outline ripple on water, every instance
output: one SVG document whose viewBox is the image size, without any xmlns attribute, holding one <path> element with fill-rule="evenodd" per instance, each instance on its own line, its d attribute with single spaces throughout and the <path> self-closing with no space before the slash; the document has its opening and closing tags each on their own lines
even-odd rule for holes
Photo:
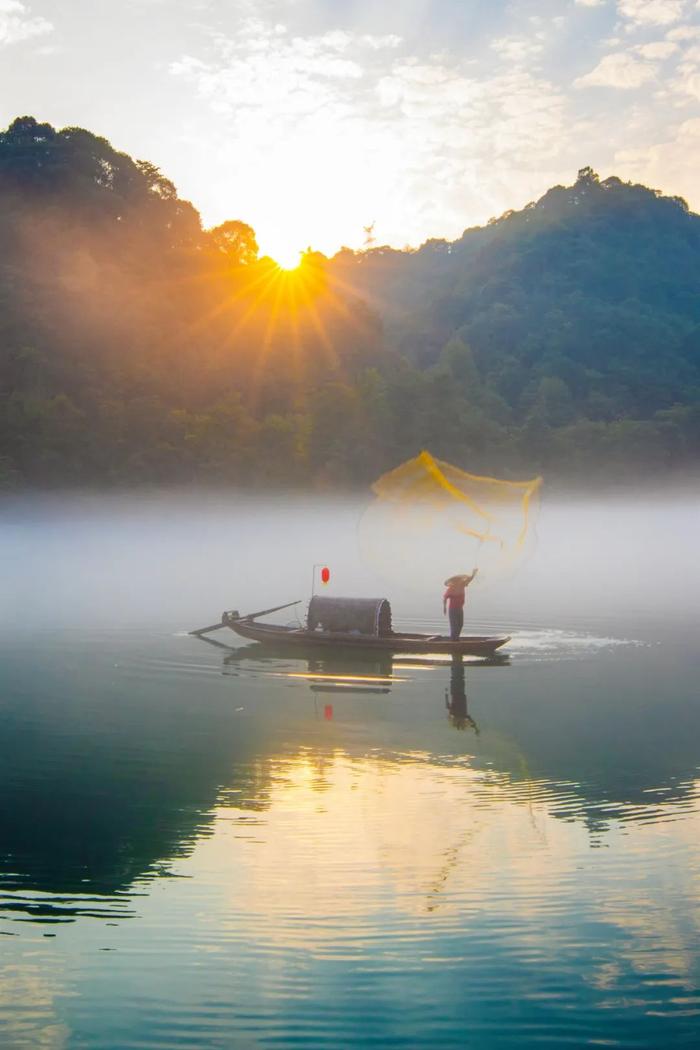
<svg viewBox="0 0 700 1050">
<path fill-rule="evenodd" d="M 650 761 L 630 766 L 625 734 L 644 722 L 624 711 L 619 723 L 595 725 L 593 761 L 578 761 L 593 703 L 583 665 L 571 676 L 540 673 L 540 662 L 627 652 L 637 660 L 636 644 L 577 631 L 528 629 L 515 636 L 514 663 L 533 664 L 522 677 L 512 668 L 466 668 L 466 693 L 481 730 L 457 733 L 445 715 L 450 666 L 393 668 L 387 695 L 335 697 L 327 720 L 297 659 L 252 660 L 229 679 L 222 651 L 201 649 L 193 639 L 171 638 L 169 650 L 150 643 L 90 657 L 90 688 L 54 655 L 40 688 L 4 705 L 4 784 L 19 815 L 8 830 L 22 846 L 1 854 L 0 933 L 4 933 L 0 970 L 0 1023 L 12 1046 L 153 1047 L 341 1047 L 462 1048 L 466 1042 L 496 1050 L 548 1045 L 695 1046 L 699 1026 L 697 882 L 700 873 L 698 781 L 687 775 L 686 753 L 652 775 Z M 619 660 L 600 661 L 594 677 L 613 713 L 631 700 L 607 676 Z M 681 744 L 693 738 L 693 707 L 682 707 L 677 727 Z M 82 867 L 112 884 L 94 879 L 81 894 L 67 879 Z M 642 692 L 639 710 L 647 720 L 653 711 Z"/>
</svg>

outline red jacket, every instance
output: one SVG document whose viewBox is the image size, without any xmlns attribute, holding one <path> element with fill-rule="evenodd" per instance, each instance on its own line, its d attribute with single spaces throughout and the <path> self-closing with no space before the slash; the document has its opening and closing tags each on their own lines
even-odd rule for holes
<svg viewBox="0 0 700 1050">
<path fill-rule="evenodd" d="M 465 587 L 454 588 L 450 586 L 445 592 L 443 596 L 443 601 L 448 603 L 449 608 L 460 608 L 464 606 L 465 602 Z"/>
</svg>

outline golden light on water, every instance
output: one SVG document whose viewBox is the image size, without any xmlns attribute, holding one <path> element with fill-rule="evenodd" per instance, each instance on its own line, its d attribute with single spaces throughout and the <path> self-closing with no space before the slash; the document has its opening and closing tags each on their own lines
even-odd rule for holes
<svg viewBox="0 0 700 1050">
<path fill-rule="evenodd" d="M 592 852 L 584 803 L 574 819 L 561 819 L 556 786 L 479 768 L 466 756 L 448 763 L 435 762 L 428 752 L 404 752 L 392 759 L 379 755 L 353 755 L 333 747 L 318 752 L 307 748 L 267 763 L 265 804 L 251 826 L 249 809 L 220 808 L 218 834 L 200 842 L 190 864 L 212 870 L 221 864 L 230 874 L 231 901 L 235 903 L 236 921 L 250 923 L 249 936 L 278 950 L 291 947 L 325 958 L 375 946 L 388 908 L 404 942 L 425 949 L 425 917 L 431 917 L 430 933 L 460 931 L 486 914 L 498 917 L 499 925 L 490 927 L 496 940 L 518 927 L 521 943 L 536 946 L 539 928 L 563 913 L 577 914 L 585 897 L 592 916 L 625 939 L 624 951 L 628 964 L 641 975 L 655 965 L 668 974 L 692 975 L 692 944 L 698 935 L 695 921 L 686 930 L 662 909 L 649 909 L 648 871 L 640 864 L 624 895 L 616 894 L 617 862 L 614 853 Z M 695 805 L 685 824 L 625 823 L 624 833 L 628 853 L 646 856 L 651 840 L 686 857 L 692 871 L 700 813 Z M 598 987 L 606 980 L 605 967 L 591 966 L 587 979 Z M 617 837 L 622 831 L 613 823 L 607 835 Z M 688 877 L 678 865 L 680 884 Z"/>
<path fill-rule="evenodd" d="M 330 674 L 295 672 L 283 672 L 276 676 L 280 677 L 293 678 L 307 680 L 318 680 L 340 682 L 364 682 L 368 683 L 379 682 L 401 682 L 408 681 L 409 679 L 393 675 L 362 675 Z"/>
</svg>

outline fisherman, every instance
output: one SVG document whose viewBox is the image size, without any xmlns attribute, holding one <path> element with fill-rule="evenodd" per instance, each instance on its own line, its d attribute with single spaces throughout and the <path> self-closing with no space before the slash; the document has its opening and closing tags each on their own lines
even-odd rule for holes
<svg viewBox="0 0 700 1050">
<path fill-rule="evenodd" d="M 445 582 L 447 589 L 443 596 L 443 613 L 448 613 L 450 624 L 450 634 L 451 640 L 455 641 L 459 639 L 463 627 L 464 617 L 465 589 L 475 578 L 478 571 L 475 567 L 471 575 L 457 575 L 449 577 Z"/>
</svg>

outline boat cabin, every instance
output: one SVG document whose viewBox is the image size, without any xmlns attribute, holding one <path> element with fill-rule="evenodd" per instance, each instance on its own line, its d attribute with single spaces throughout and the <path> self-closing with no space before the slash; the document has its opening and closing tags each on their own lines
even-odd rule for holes
<svg viewBox="0 0 700 1050">
<path fill-rule="evenodd" d="M 312 631 L 322 630 L 336 633 L 366 635 L 377 637 L 387 637 L 392 635 L 391 609 L 389 601 L 384 598 L 356 598 L 330 597 L 314 595 L 310 600 L 307 618 L 307 630 Z"/>
</svg>

